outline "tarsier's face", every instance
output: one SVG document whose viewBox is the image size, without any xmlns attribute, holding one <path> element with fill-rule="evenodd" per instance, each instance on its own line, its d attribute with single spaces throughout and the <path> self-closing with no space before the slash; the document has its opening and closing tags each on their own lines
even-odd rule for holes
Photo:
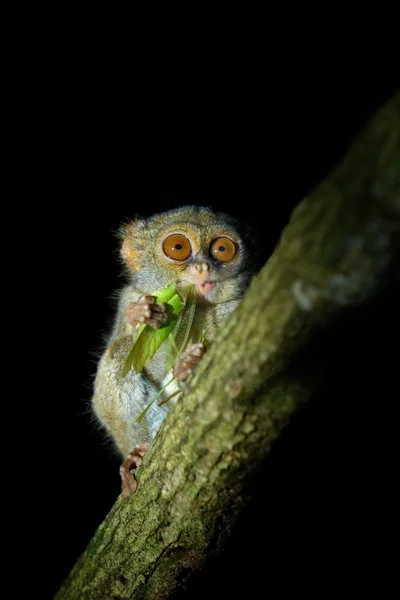
<svg viewBox="0 0 400 600">
<path fill-rule="evenodd" d="M 122 251 L 123 258 L 136 272 L 135 280 L 145 293 L 151 293 L 171 282 L 188 282 L 196 286 L 199 296 L 212 303 L 217 303 L 238 297 L 241 279 L 244 283 L 247 259 L 247 249 L 235 226 L 234 220 L 225 215 L 217 214 L 207 209 L 196 209 L 187 207 L 152 217 L 148 221 L 131 224 L 130 236 L 126 238 Z"/>
<path fill-rule="evenodd" d="M 236 271 L 235 266 L 240 260 L 240 247 L 232 232 L 229 232 L 229 238 L 225 231 L 205 232 L 192 226 L 175 230 L 171 233 L 167 232 L 162 241 L 161 245 L 160 260 L 164 261 L 167 269 L 175 273 L 180 281 L 187 282 L 195 285 L 199 294 L 211 301 L 215 290 L 229 275 Z"/>
</svg>

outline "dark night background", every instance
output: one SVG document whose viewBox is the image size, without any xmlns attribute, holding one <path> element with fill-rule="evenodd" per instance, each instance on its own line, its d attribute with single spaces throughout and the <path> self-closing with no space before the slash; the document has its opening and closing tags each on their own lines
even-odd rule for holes
<svg viewBox="0 0 400 600">
<path fill-rule="evenodd" d="M 52 596 L 112 506 L 119 492 L 118 460 L 109 451 L 101 434 L 91 425 L 88 410 L 95 365 L 102 338 L 111 323 L 113 308 L 112 292 L 122 283 L 114 233 L 126 217 L 143 216 L 188 203 L 208 205 L 248 221 L 258 239 L 262 264 L 274 248 L 294 206 L 331 171 L 371 115 L 396 91 L 397 85 L 380 77 L 355 75 L 344 80 L 334 72 L 325 77 L 318 71 L 309 77 L 294 104 L 285 89 L 277 90 L 267 107 L 256 102 L 253 115 L 232 124 L 230 139 L 224 137 L 234 114 L 225 119 L 225 128 L 197 145 L 196 153 L 182 145 L 182 159 L 163 145 L 164 160 L 155 157 L 150 148 L 134 154 L 121 152 L 116 156 L 110 147 L 88 159 L 78 157 L 78 148 L 65 156 L 64 169 L 62 219 L 58 219 L 56 237 L 67 241 L 58 246 L 58 273 L 63 273 L 56 292 L 62 321 L 57 329 L 62 336 L 43 403 L 49 426 L 46 478 L 48 484 L 40 560 L 41 565 L 36 574 L 41 598 Z M 295 591 L 325 597 L 328 592 L 357 589 L 361 583 L 382 593 L 394 567 L 386 548 L 395 526 L 393 505 L 394 481 L 394 437 L 385 434 L 392 419 L 393 404 L 399 400 L 396 361 L 399 329 L 394 322 L 399 303 L 399 292 L 393 288 L 345 322 L 351 333 L 344 346 L 341 341 L 344 325 L 331 332 L 330 364 L 322 389 L 293 421 L 275 445 L 255 485 L 254 499 L 241 517 L 222 557 L 215 560 L 178 598 L 263 597 L 263 586 L 273 598 Z M 202 129 L 193 115 L 193 137 Z M 59 366 L 64 374 L 60 389 Z M 387 347 L 390 340 L 397 350 Z"/>
</svg>

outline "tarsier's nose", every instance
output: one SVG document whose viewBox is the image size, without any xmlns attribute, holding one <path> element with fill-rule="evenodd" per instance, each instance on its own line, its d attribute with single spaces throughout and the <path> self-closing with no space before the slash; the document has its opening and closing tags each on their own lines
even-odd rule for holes
<svg viewBox="0 0 400 600">
<path fill-rule="evenodd" d="M 194 265 L 195 270 L 199 273 L 199 274 L 206 273 L 210 270 L 210 267 L 208 263 L 205 262 L 201 262 Z"/>
<path fill-rule="evenodd" d="M 193 264 L 189 267 L 188 278 L 190 282 L 196 285 L 200 285 L 209 279 L 210 265 L 206 262 L 200 261 Z"/>
</svg>

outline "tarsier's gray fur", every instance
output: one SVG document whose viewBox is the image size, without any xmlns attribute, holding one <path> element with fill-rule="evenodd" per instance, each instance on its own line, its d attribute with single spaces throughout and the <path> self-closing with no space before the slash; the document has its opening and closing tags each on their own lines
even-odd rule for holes
<svg viewBox="0 0 400 600">
<path fill-rule="evenodd" d="M 125 260 L 129 282 L 120 293 L 114 325 L 105 350 L 98 364 L 92 400 L 94 413 L 113 439 L 122 456 L 126 457 L 138 443 L 152 441 L 175 399 L 160 406 L 155 401 L 140 423 L 135 420 L 171 376 L 165 369 L 165 341 L 140 374 L 132 370 L 123 378 L 122 370 L 133 342 L 135 332 L 126 315 L 126 309 L 142 295 L 150 295 L 174 281 L 179 281 L 199 261 L 206 261 L 210 266 L 211 278 L 216 281 L 215 290 L 198 302 L 188 345 L 198 340 L 204 330 L 208 342 L 212 341 L 226 317 L 236 309 L 254 271 L 254 263 L 252 253 L 238 223 L 229 216 L 203 208 L 187 206 L 146 219 L 128 223 L 122 231 L 123 248 L 120 253 Z M 164 237 L 171 231 L 183 231 L 191 241 L 194 254 L 183 264 L 175 264 L 163 255 L 161 244 Z M 209 256 L 210 243 L 215 237 L 224 235 L 234 239 L 238 249 L 235 259 L 225 264 L 220 264 Z M 164 392 L 169 397 L 177 388 L 178 384 L 175 380 Z"/>
</svg>

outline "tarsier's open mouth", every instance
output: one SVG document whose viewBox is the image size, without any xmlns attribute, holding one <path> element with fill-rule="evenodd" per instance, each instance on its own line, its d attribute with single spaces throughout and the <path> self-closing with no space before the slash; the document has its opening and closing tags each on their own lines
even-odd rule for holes
<svg viewBox="0 0 400 600">
<path fill-rule="evenodd" d="M 213 281 L 208 281 L 201 284 L 197 284 L 196 286 L 197 290 L 200 295 L 206 295 L 213 290 L 217 282 Z"/>
</svg>

